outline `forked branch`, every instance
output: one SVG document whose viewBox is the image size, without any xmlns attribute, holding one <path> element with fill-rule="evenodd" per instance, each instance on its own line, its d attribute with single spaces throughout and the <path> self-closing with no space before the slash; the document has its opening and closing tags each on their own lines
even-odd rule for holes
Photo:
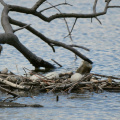
<svg viewBox="0 0 120 120">
<path fill-rule="evenodd" d="M 34 6 L 32 8 L 34 11 L 42 4 L 47 0 L 38 0 Z"/>
<path fill-rule="evenodd" d="M 92 64 L 93 62 L 85 56 L 75 49 L 70 46 L 65 44 L 61 42 L 55 41 L 48 38 L 36 30 L 30 26 L 29 25 L 26 29 L 32 33 L 40 38 L 47 43 L 52 45 L 59 46 L 63 47 L 64 48 L 69 50 L 74 53 L 81 58 L 86 61 L 87 61 Z M 11 24 L 12 24 L 22 27 L 26 25 L 27 24 L 11 19 L 9 19 Z"/>
<path fill-rule="evenodd" d="M 96 17 L 103 15 L 107 13 L 107 9 L 110 8 L 115 8 L 113 7 L 119 8 L 120 6 L 109 6 L 109 4 L 111 0 L 105 0 L 106 4 L 103 11 L 102 12 L 98 12 L 96 11 L 97 1 L 99 0 L 95 0 L 93 7 L 93 12 L 89 14 L 75 13 L 63 13 L 58 9 L 55 7 L 60 5 L 61 4 L 55 5 L 50 4 L 52 8 L 56 8 L 59 12 L 59 13 L 51 15 L 52 16 L 47 17 L 43 14 L 42 13 L 37 11 L 37 10 L 46 0 L 38 0 L 33 7 L 29 8 L 20 6 L 13 5 L 9 5 L 7 4 L 2 0 L 0 0 L 1 3 L 4 7 L 2 14 L 2 25 L 4 29 L 5 33 L 6 34 L 0 34 L 0 43 L 5 44 L 5 43 L 9 44 L 13 46 L 21 52 L 30 62 L 32 64 L 36 67 L 46 67 L 53 68 L 55 67 L 51 64 L 45 61 L 39 57 L 38 57 L 35 55 L 23 45 L 22 45 L 17 37 L 18 36 L 15 36 L 13 32 L 24 28 L 28 30 L 32 33 L 40 38 L 50 46 L 51 46 L 54 52 L 55 52 L 54 46 L 59 46 L 69 50 L 74 53 L 78 56 L 84 60 L 90 62 L 88 63 L 92 63 L 92 61 L 90 60 L 85 56 L 75 49 L 72 47 L 79 47 L 77 46 L 73 46 L 67 45 L 61 42 L 56 41 L 49 38 L 48 38 L 30 26 L 24 23 L 11 19 L 9 19 L 8 15 L 9 11 L 19 12 L 20 13 L 31 14 L 38 17 L 44 21 L 49 22 L 59 18 L 63 18 L 65 21 L 65 18 L 75 18 L 75 21 L 71 30 L 67 27 L 68 29 L 69 35 L 71 35 L 71 31 L 72 32 L 78 18 L 95 18 L 101 23 L 99 19 Z M 14 30 L 13 31 L 11 24 L 9 23 L 11 23 L 20 27 L 22 27 L 18 29 Z M 65 0 L 65 4 L 67 4 L 66 0 Z M 48 10 L 49 10 L 49 8 L 45 8 Z M 67 25 L 67 21 L 66 20 L 66 25 Z M 43 11 L 45 10 L 44 8 Z"/>
<path fill-rule="evenodd" d="M 36 5 L 34 7 L 30 8 L 24 7 L 13 5 L 8 5 L 11 9 L 11 11 L 14 11 L 22 13 L 31 14 L 38 17 L 43 20 L 47 22 L 49 22 L 55 19 L 62 18 L 73 18 L 71 17 L 76 18 L 92 18 L 103 15 L 107 13 L 108 6 L 111 0 L 108 0 L 106 3 L 104 10 L 101 12 L 96 13 L 98 12 L 93 13 L 95 12 L 88 14 L 74 13 L 63 13 L 55 14 L 51 16 L 47 17 L 40 12 L 38 12 L 35 10 L 39 7 Z M 43 1 L 45 0 L 40 0 Z M 35 7 L 36 6 L 38 7 Z"/>
</svg>

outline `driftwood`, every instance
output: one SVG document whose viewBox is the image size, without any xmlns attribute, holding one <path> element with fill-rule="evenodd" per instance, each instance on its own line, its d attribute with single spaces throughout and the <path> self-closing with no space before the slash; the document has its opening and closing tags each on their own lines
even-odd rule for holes
<svg viewBox="0 0 120 120">
<path fill-rule="evenodd" d="M 30 87 L 22 86 L 23 85 L 18 85 L 4 79 L 0 78 L 0 82 L 10 86 L 16 88 L 26 90 L 30 89 Z"/>
<path fill-rule="evenodd" d="M 44 107 L 42 105 L 38 104 L 30 104 L 32 105 L 23 104 L 12 102 L 0 102 L 0 107 Z"/>
</svg>

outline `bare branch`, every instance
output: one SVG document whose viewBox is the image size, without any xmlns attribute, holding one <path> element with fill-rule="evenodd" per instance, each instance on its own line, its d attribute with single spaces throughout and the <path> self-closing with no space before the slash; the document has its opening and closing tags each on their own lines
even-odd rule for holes
<svg viewBox="0 0 120 120">
<path fill-rule="evenodd" d="M 8 17 L 9 9 L 6 4 L 5 4 L 4 8 L 2 12 L 1 21 L 3 28 L 4 29 L 6 33 L 13 33 L 13 31 L 12 27 L 9 22 Z"/>
<path fill-rule="evenodd" d="M 81 58 L 86 61 L 87 61 L 92 64 L 93 62 L 85 56 L 79 52 L 75 49 L 71 47 L 70 46 L 60 42 L 52 40 L 44 36 L 44 35 L 37 31 L 33 28 L 30 26 L 29 25 L 26 29 L 30 31 L 32 33 L 40 38 L 47 43 L 52 44 L 58 46 L 62 46 L 64 48 L 69 50 L 74 53 Z M 15 21 L 17 20 L 10 19 L 10 22 L 15 25 L 17 25 L 21 27 L 27 25 L 21 22 Z"/>
<path fill-rule="evenodd" d="M 59 3 L 61 4 L 54 5 L 50 7 L 44 9 L 39 12 L 44 12 L 44 11 L 52 8 L 55 7 L 62 5 L 68 5 L 73 6 L 71 4 L 65 3 Z"/>
<path fill-rule="evenodd" d="M 76 18 L 73 25 L 71 30 L 70 32 L 71 34 L 77 21 L 77 18 Z"/>
<path fill-rule="evenodd" d="M 0 1 L 3 6 L 7 6 L 7 4 L 2 0 L 0 0 Z"/>
<path fill-rule="evenodd" d="M 96 11 L 96 8 L 98 0 L 95 0 L 93 7 L 93 12 L 95 15 Z M 95 17 L 97 21 L 101 24 L 102 24 L 100 20 L 96 17 Z"/>
<path fill-rule="evenodd" d="M 51 60 L 61 67 L 63 66 L 54 60 L 52 58 Z"/>
<path fill-rule="evenodd" d="M 38 0 L 34 6 L 32 8 L 35 12 L 37 8 L 47 0 Z"/>
<path fill-rule="evenodd" d="M 71 35 L 72 32 L 77 21 L 77 18 L 76 18 L 71 30 L 69 34 L 63 38 L 69 37 L 67 36 Z"/>
<path fill-rule="evenodd" d="M 9 5 L 9 6 L 11 9 L 11 11 L 14 11 L 24 13 L 31 14 L 38 17 L 47 22 L 49 22 L 55 19 L 60 18 L 73 18 L 71 17 L 78 18 L 91 18 L 99 16 L 106 14 L 108 6 L 111 0 L 107 0 L 109 1 L 107 2 L 105 7 L 103 11 L 104 12 L 93 13 L 87 14 L 73 13 L 65 13 L 55 14 L 49 17 L 44 16 L 44 15 L 39 12 L 38 12 L 33 9 L 28 8 L 24 7 L 17 6 L 13 5 Z"/>
<path fill-rule="evenodd" d="M 48 44 L 52 49 L 54 53 L 55 51 L 55 50 L 52 44 L 48 43 Z"/>
<path fill-rule="evenodd" d="M 82 46 L 71 44 L 73 45 L 68 45 L 71 47 L 76 47 L 81 48 L 87 51 L 89 51 L 91 50 L 87 48 Z"/>
<path fill-rule="evenodd" d="M 70 35 L 70 30 L 66 19 L 64 18 L 63 18 L 65 22 L 67 29 L 68 30 L 71 41 L 73 41 L 72 38 L 71 33 Z M 60 14 L 61 12 L 58 8 L 54 6 L 50 3 L 47 1 L 46 2 L 48 3 L 57 10 L 59 11 Z"/>
<path fill-rule="evenodd" d="M 96 7 L 98 0 L 95 0 L 93 7 L 93 12 L 96 13 Z"/>
<path fill-rule="evenodd" d="M 72 42 L 73 41 L 70 30 L 66 19 L 64 17 L 65 24 L 66 24 L 69 35 L 70 38 Z"/>
<path fill-rule="evenodd" d="M 50 45 L 51 48 L 52 46 L 53 52 L 55 52 L 55 50 L 53 46 L 49 41 L 48 38 L 47 38 L 42 34 L 30 26 L 28 26 L 25 28 L 40 38 L 49 45 Z M 10 18 L 9 17 L 10 22 L 15 25 L 22 27 L 26 26 L 27 24 L 14 20 Z"/>
<path fill-rule="evenodd" d="M 120 6 L 108 6 L 108 8 L 120 8 Z"/>
<path fill-rule="evenodd" d="M 29 25 L 26 25 L 22 27 L 18 28 L 12 31 L 15 32 L 21 30 L 31 25 L 32 24 L 27 24 Z"/>
<path fill-rule="evenodd" d="M 10 25 L 9 21 L 13 24 L 17 25 L 21 27 L 23 27 L 14 31 L 14 32 L 21 29 L 25 28 L 40 38 L 44 41 L 50 46 L 52 47 L 53 51 L 55 51 L 54 47 L 52 46 L 58 46 L 62 47 L 71 51 L 78 56 L 88 62 L 92 63 L 92 61 L 87 58 L 87 57 L 83 55 L 78 51 L 76 49 L 72 48 L 74 46 L 70 46 L 63 43 L 52 40 L 48 38 L 30 26 L 24 27 L 27 25 L 24 23 L 22 23 L 18 21 L 10 20 L 8 17 L 9 10 L 10 11 L 14 11 L 29 14 L 31 14 L 38 17 L 43 20 L 47 22 L 49 22 L 55 19 L 59 18 L 63 18 L 65 21 L 69 34 L 69 35 L 72 39 L 71 35 L 71 31 L 72 32 L 78 18 L 95 18 L 101 23 L 99 19 L 96 17 L 103 15 L 107 13 L 107 9 L 114 6 L 109 6 L 109 4 L 111 0 L 106 0 L 106 4 L 102 12 L 96 12 L 97 0 L 95 0 L 93 7 L 93 13 L 88 14 L 72 13 L 63 13 L 56 7 L 60 5 L 54 5 L 54 7 L 51 3 L 47 2 L 51 5 L 51 8 L 54 8 L 58 10 L 59 12 L 58 14 L 54 14 L 51 16 L 47 17 L 41 13 L 36 11 L 39 6 L 43 4 L 43 3 L 48 0 L 38 0 L 35 5 L 31 8 L 29 8 L 18 6 L 12 5 L 8 5 L 2 0 L 0 0 L 1 3 L 4 7 L 2 14 L 2 25 L 6 33 L 5 33 L 6 35 L 1 34 L 0 42 L 2 43 L 6 43 L 12 45 L 17 48 L 20 52 L 25 55 L 27 59 L 33 59 L 31 58 L 30 57 L 30 52 L 32 55 L 31 51 L 30 51 L 26 49 L 24 45 L 21 45 L 21 44 L 16 36 L 13 34 L 13 30 L 11 25 Z M 76 18 L 71 30 L 70 30 L 66 19 L 64 18 L 70 18 L 72 17 Z M 39 61 L 42 61 L 42 59 L 40 59 L 37 57 L 36 57 L 38 61 L 39 62 L 36 62 L 35 58 L 32 62 L 33 65 L 35 61 L 35 66 L 39 66 L 36 64 L 41 62 Z M 7 36 L 7 40 L 10 39 L 11 43 L 7 41 L 4 40 L 6 40 L 6 36 Z M 14 45 L 13 42 L 17 39 L 18 40 Z M 65 4 L 67 4 L 66 1 L 67 0 L 65 0 Z M 26 50 L 28 51 L 26 53 L 25 50 Z M 14 40 L 13 41 L 12 39 L 14 38 Z M 35 57 L 35 55 L 32 56 Z M 3 37 L 3 41 L 2 39 Z M 19 46 L 20 44 L 21 46 Z M 27 55 L 28 53 L 29 55 Z M 16 44 L 18 45 L 15 45 Z"/>
<path fill-rule="evenodd" d="M 68 13 L 56 14 L 51 16 L 47 18 L 49 22 L 50 21 L 51 21 L 57 18 L 68 18 L 72 17 L 79 18 L 91 18 L 99 16 L 106 14 L 107 10 L 107 8 L 111 0 L 107 0 L 109 1 L 107 2 L 103 12 L 96 13 L 86 14 L 82 14 L 72 13 Z"/>
<path fill-rule="evenodd" d="M 104 11 L 108 12 L 107 11 L 107 9 L 109 4 L 111 0 L 107 0 L 107 1 Z"/>
<path fill-rule="evenodd" d="M 95 17 L 97 21 L 101 24 L 103 23 L 96 17 Z"/>
</svg>

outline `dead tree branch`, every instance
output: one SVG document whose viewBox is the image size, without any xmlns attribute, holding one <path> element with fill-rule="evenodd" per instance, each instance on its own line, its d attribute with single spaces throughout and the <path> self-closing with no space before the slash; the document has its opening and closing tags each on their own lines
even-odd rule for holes
<svg viewBox="0 0 120 120">
<path fill-rule="evenodd" d="M 12 31 L 15 32 L 21 30 L 31 25 L 32 24 L 27 24 L 29 25 L 26 25 L 22 27 L 18 28 Z"/>
<path fill-rule="evenodd" d="M 62 47 L 67 49 L 71 51 L 84 60 L 90 62 L 88 63 L 92 63 L 92 61 L 90 60 L 85 56 L 75 49 L 71 47 L 70 46 L 60 42 L 52 40 L 44 36 L 44 35 L 37 31 L 33 28 L 30 26 L 29 25 L 26 29 L 30 31 L 32 33 L 40 38 L 44 41 L 51 44 L 58 46 L 62 46 Z M 26 25 L 27 24 L 11 19 L 10 18 L 10 22 L 15 25 L 17 25 L 21 27 Z"/>
<path fill-rule="evenodd" d="M 65 22 L 69 35 L 69 36 L 71 40 L 72 41 L 73 41 L 72 38 L 68 24 L 66 19 L 64 18 L 63 18 Z M 52 4 L 47 1 L 46 2 L 52 6 L 54 8 L 60 13 L 62 13 L 57 7 L 52 5 Z"/>
<path fill-rule="evenodd" d="M 32 8 L 34 11 L 42 4 L 47 0 L 38 0 L 34 6 Z"/>
<path fill-rule="evenodd" d="M 13 5 L 8 5 L 11 10 L 9 11 L 14 11 L 22 13 L 31 14 L 38 17 L 43 20 L 47 22 L 49 22 L 55 19 L 60 18 L 73 18 L 71 17 L 76 18 L 92 18 L 103 15 L 107 13 L 107 9 L 110 2 L 110 0 L 108 0 L 108 3 L 107 1 L 104 9 L 102 12 L 100 12 L 96 13 L 98 12 L 94 13 L 94 12 L 89 14 L 85 14 L 75 13 L 61 13 L 57 14 L 59 13 L 53 15 L 49 17 L 44 16 L 44 15 L 39 12 L 38 12 L 31 8 L 24 7 Z"/>
<path fill-rule="evenodd" d="M 93 13 L 96 14 L 96 8 L 98 0 L 95 0 L 93 7 Z M 96 17 L 95 17 L 97 21 L 101 24 L 102 24 L 100 20 Z"/>
<path fill-rule="evenodd" d="M 4 8 L 2 12 L 1 22 L 4 30 L 6 34 L 7 33 L 13 33 L 13 30 L 10 24 L 8 19 L 8 15 L 9 9 L 5 3 Z"/>
<path fill-rule="evenodd" d="M 73 45 L 68 45 L 71 47 L 77 47 L 83 49 L 87 51 L 89 51 L 91 50 L 87 48 L 82 46 L 71 44 Z"/>
<path fill-rule="evenodd" d="M 108 8 L 120 8 L 120 6 L 108 6 Z"/>
<path fill-rule="evenodd" d="M 50 7 L 44 9 L 39 12 L 41 13 L 52 8 L 63 5 L 68 5 L 73 6 L 71 4 L 65 3 L 59 3 L 61 4 L 54 5 Z"/>
<path fill-rule="evenodd" d="M 15 32 L 10 24 L 11 23 L 18 26 L 22 27 L 22 28 L 27 25 L 27 24 L 17 21 L 10 19 L 9 20 L 8 13 L 13 11 L 16 12 L 28 14 L 39 17 L 41 19 L 46 22 L 49 22 L 56 19 L 61 18 L 62 18 L 65 20 L 70 37 L 71 35 L 71 33 L 75 25 L 78 18 L 95 18 L 101 23 L 99 19 L 96 17 L 103 15 L 107 13 L 107 9 L 110 8 L 115 7 L 115 6 L 108 6 L 111 0 L 104 1 L 106 2 L 106 4 L 103 11 L 99 12 L 96 11 L 97 1 L 99 0 L 95 0 L 93 7 L 93 12 L 89 14 L 77 13 L 62 13 L 56 6 L 60 5 L 61 4 L 56 5 L 52 5 L 52 4 L 48 2 L 51 6 L 51 8 L 54 8 L 58 10 L 60 12 L 56 14 L 56 13 L 48 17 L 47 17 L 43 14 L 42 13 L 37 11 L 37 10 L 46 0 L 38 0 L 33 7 L 29 8 L 15 5 L 11 5 L 7 4 L 2 0 L 0 0 L 0 2 L 4 7 L 3 11 L 2 12 L 2 16 L 1 20 L 3 28 L 4 28 L 5 34 L 0 34 L 0 43 L 3 44 L 7 43 L 8 44 L 13 46 L 23 54 L 30 62 L 33 66 L 38 67 L 44 67 L 53 68 L 55 67 L 51 64 L 45 61 L 39 57 L 38 57 L 29 50 L 23 45 L 22 45 L 17 37 L 17 36 L 14 35 L 14 31 Z M 87 57 L 83 55 L 78 51 L 70 46 L 63 43 L 52 40 L 48 38 L 39 32 L 37 31 L 33 28 L 29 26 L 28 26 L 25 28 L 40 38 L 44 41 L 50 46 L 51 46 L 54 52 L 55 52 L 55 50 L 53 46 L 61 46 L 64 48 L 69 50 L 74 53 L 78 56 L 84 60 L 90 62 L 88 63 L 92 63 L 92 61 L 87 58 Z M 70 32 L 70 30 L 66 20 L 65 19 L 66 18 L 75 18 L 75 21 L 71 30 Z M 65 0 L 65 4 L 67 4 L 66 0 Z M 120 6 L 116 6 L 117 9 L 117 7 L 119 7 Z M 46 9 L 48 9 L 47 7 Z M 72 38 L 71 36 L 70 38 Z"/>
</svg>

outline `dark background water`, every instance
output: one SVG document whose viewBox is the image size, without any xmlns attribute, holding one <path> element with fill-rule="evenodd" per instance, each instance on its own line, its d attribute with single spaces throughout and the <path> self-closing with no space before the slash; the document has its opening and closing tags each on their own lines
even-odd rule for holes
<svg viewBox="0 0 120 120">
<path fill-rule="evenodd" d="M 94 62 L 92 72 L 102 74 L 115 76 L 120 77 L 120 25 L 119 19 L 120 17 L 120 10 L 113 8 L 114 9 L 109 9 L 107 14 L 103 16 L 97 17 L 101 20 L 102 24 L 101 26 L 95 18 L 91 24 L 91 19 L 81 19 L 77 20 L 77 23 L 72 34 L 73 42 L 71 42 L 69 38 L 63 39 L 68 34 L 67 29 L 63 20 L 57 19 L 49 23 L 43 21 L 38 18 L 31 15 L 22 14 L 14 13 L 10 13 L 10 16 L 13 18 L 29 24 L 48 37 L 55 40 L 64 42 L 67 44 L 72 44 L 72 43 L 84 46 L 90 49 L 90 52 L 87 52 L 81 49 L 77 49 L 84 54 Z M 21 120 L 19 119 L 30 120 L 39 119 L 46 120 L 50 119 L 51 120 L 59 120 L 66 119 L 70 120 L 74 119 L 77 120 L 82 119 L 88 120 L 86 119 L 99 120 L 103 119 L 106 120 L 110 119 L 113 120 L 119 120 L 120 102 L 119 97 L 120 99 L 120 93 L 116 93 L 104 92 L 105 93 L 98 94 L 94 93 L 93 95 L 90 93 L 80 94 L 76 94 L 64 95 L 60 94 L 60 101 L 58 102 L 55 101 L 56 95 L 52 94 L 41 94 L 32 98 L 26 98 L 22 97 L 15 102 L 27 103 L 31 104 L 32 103 L 38 103 L 46 106 L 43 108 L 1 108 L 0 113 L 0 118 L 3 120 L 9 119 L 14 120 Z M 51 48 L 45 43 L 41 40 L 24 29 L 15 33 L 19 38 L 22 43 L 33 52 L 37 55 L 48 61 L 52 63 L 51 59 L 54 59 L 64 66 L 60 69 L 57 69 L 58 72 L 75 71 L 78 66 L 80 65 L 82 60 L 78 58 L 77 61 L 74 61 L 75 58 L 73 53 L 65 49 L 56 47 L 56 53 L 53 53 Z M 25 59 L 21 53 L 20 53 L 14 48 L 8 45 L 3 45 L 4 49 L 0 58 L 0 70 L 7 67 L 11 71 L 17 74 L 24 74 L 23 67 L 30 69 L 34 69 L 34 67 Z M 91 13 L 92 11 L 93 0 L 84 0 L 86 1 L 80 0 L 69 0 L 69 3 L 74 4 L 73 8 L 69 7 L 68 8 L 64 7 L 65 8 L 59 7 L 60 11 L 83 13 Z M 30 7 L 37 1 L 34 0 L 21 0 L 17 1 L 13 0 L 9 1 L 10 0 L 4 0 L 8 3 Z M 104 0 L 99 1 L 97 12 L 103 10 L 104 4 Z M 47 11 L 43 13 L 49 16 L 57 12 L 55 9 L 51 9 L 49 12 Z M 74 18 L 70 19 L 67 19 L 68 23 L 71 29 L 74 22 Z M 112 1 L 110 5 L 120 5 L 120 0 Z M 60 3 L 56 0 L 56 3 L 52 0 L 48 0 L 52 3 L 55 4 Z M 4 32 L 0 24 L 0 33 Z M 44 4 L 41 9 L 50 5 Z M 0 3 L 0 14 L 2 11 L 2 6 Z M 1 94 L 2 99 L 5 96 Z M 60 1 L 63 2 L 63 0 Z M 13 27 L 16 28 L 16 26 Z"/>
</svg>

